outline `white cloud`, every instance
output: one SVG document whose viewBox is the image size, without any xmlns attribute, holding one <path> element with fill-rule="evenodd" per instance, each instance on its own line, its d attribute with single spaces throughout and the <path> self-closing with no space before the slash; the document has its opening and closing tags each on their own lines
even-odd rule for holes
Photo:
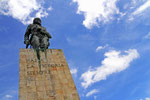
<svg viewBox="0 0 150 100">
<path fill-rule="evenodd" d="M 97 96 L 94 96 L 94 100 L 98 99 L 97 98 Z"/>
<path fill-rule="evenodd" d="M 31 23 L 34 17 L 46 17 L 48 14 L 46 9 L 44 9 L 42 5 L 43 5 L 44 0 L 38 1 L 40 0 L 1 0 L 0 3 L 0 14 L 7 15 L 7 16 L 11 16 L 16 19 L 17 19 L 23 23 L 23 24 L 27 24 Z"/>
<path fill-rule="evenodd" d="M 115 50 L 107 52 L 104 54 L 105 58 L 101 63 L 103 64 L 95 69 L 90 69 L 86 72 L 81 75 L 81 79 L 84 81 L 80 84 L 85 88 L 86 88 L 90 85 L 94 83 L 99 81 L 104 80 L 110 75 L 114 73 L 120 72 L 124 70 L 129 67 L 130 63 L 135 59 L 139 57 L 139 54 L 136 49 L 128 49 L 130 50 L 123 52 L 127 54 L 121 54 L 121 51 L 115 51 Z"/>
<path fill-rule="evenodd" d="M 132 16 L 130 16 L 128 20 L 129 22 L 134 20 L 134 17 Z"/>
<path fill-rule="evenodd" d="M 101 46 L 99 46 L 96 48 L 96 52 L 97 52 L 103 49 L 105 47 Z"/>
<path fill-rule="evenodd" d="M 146 99 L 139 99 L 142 100 L 150 100 L 150 98 L 148 97 L 144 98 Z"/>
<path fill-rule="evenodd" d="M 139 6 L 134 12 L 133 11 L 129 17 L 128 21 L 133 21 L 136 16 L 143 16 L 145 11 L 149 8 L 150 8 L 150 1 L 148 0 L 146 0 L 146 1 L 143 5 Z M 131 7 L 134 8 L 136 6 Z M 132 0 L 134 1 L 136 0 Z M 135 4 L 136 4 L 136 3 L 135 2 Z"/>
<path fill-rule="evenodd" d="M 48 16 L 48 13 L 42 9 L 40 9 L 36 14 L 35 16 L 40 18 L 43 17 Z"/>
<path fill-rule="evenodd" d="M 137 0 L 132 0 L 131 3 L 131 4 L 129 8 L 129 9 L 133 9 L 137 6 L 138 2 Z"/>
<path fill-rule="evenodd" d="M 71 69 L 70 71 L 72 75 L 76 75 L 77 73 L 77 69 L 75 68 Z"/>
<path fill-rule="evenodd" d="M 8 94 L 4 96 L 6 97 L 4 98 L 8 99 L 13 97 L 14 96 Z"/>
<path fill-rule="evenodd" d="M 146 97 L 148 98 L 145 98 L 145 100 L 150 100 L 150 98 Z"/>
<path fill-rule="evenodd" d="M 137 5 L 139 1 L 135 0 L 131 0 L 131 2 L 126 3 L 123 7 L 125 10 L 134 9 Z"/>
<path fill-rule="evenodd" d="M 150 31 L 148 34 L 143 37 L 146 39 L 150 39 Z"/>
<path fill-rule="evenodd" d="M 73 63 L 70 59 L 68 63 L 70 70 L 71 74 L 75 76 L 76 78 L 77 75 L 77 71 L 78 73 L 77 67 L 75 67 L 74 62 Z"/>
<path fill-rule="evenodd" d="M 10 90 L 12 89 L 4 91 L 2 92 L 4 93 L 0 94 L 0 100 L 11 100 L 16 97 L 18 96 L 18 90 Z"/>
<path fill-rule="evenodd" d="M 87 97 L 99 92 L 97 89 L 94 89 L 92 90 L 86 94 L 86 98 Z"/>
<path fill-rule="evenodd" d="M 149 0 L 146 2 L 138 8 L 137 7 L 136 11 L 133 12 L 133 15 L 137 15 L 141 13 L 145 10 L 150 7 L 150 1 Z"/>
<path fill-rule="evenodd" d="M 104 49 L 109 45 L 104 45 L 106 46 L 99 46 L 96 48 L 96 52 L 100 51 L 100 50 Z"/>
<path fill-rule="evenodd" d="M 113 19 L 113 15 L 116 14 L 120 13 L 119 12 L 118 8 L 116 6 L 117 0 L 73 0 L 74 3 L 75 1 L 78 5 L 78 9 L 77 13 L 79 14 L 83 14 L 85 18 L 84 22 L 83 20 L 83 25 L 87 28 L 89 29 L 93 27 L 94 26 L 98 26 L 100 22 L 101 23 L 105 23 Z"/>
<path fill-rule="evenodd" d="M 54 9 L 50 6 L 47 10 L 50 11 Z"/>
</svg>

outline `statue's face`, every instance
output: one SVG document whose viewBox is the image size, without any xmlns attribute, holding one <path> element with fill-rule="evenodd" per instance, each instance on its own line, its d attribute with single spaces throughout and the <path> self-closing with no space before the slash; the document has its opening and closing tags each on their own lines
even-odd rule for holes
<svg viewBox="0 0 150 100">
<path fill-rule="evenodd" d="M 41 25 L 41 19 L 40 18 L 36 18 L 33 20 L 33 24 L 37 24 Z"/>
</svg>

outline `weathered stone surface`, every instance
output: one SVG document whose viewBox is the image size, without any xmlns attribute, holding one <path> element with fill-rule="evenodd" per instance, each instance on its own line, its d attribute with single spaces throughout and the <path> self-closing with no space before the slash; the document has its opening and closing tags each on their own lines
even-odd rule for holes
<svg viewBox="0 0 150 100">
<path fill-rule="evenodd" d="M 38 62 L 37 56 L 34 50 L 30 49 L 20 49 L 19 58 L 19 100 L 80 100 L 74 83 L 70 72 L 69 68 L 62 50 L 58 49 L 48 49 L 47 48 L 46 53 L 42 52 L 40 52 L 41 59 L 40 61 L 42 62 Z"/>
</svg>

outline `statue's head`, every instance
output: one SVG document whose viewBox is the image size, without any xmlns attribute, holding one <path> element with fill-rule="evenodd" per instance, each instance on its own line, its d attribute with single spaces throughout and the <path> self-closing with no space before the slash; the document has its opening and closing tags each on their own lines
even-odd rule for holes
<svg viewBox="0 0 150 100">
<path fill-rule="evenodd" d="M 34 18 L 33 23 L 34 24 L 36 24 L 41 25 L 41 19 L 39 18 Z"/>
</svg>

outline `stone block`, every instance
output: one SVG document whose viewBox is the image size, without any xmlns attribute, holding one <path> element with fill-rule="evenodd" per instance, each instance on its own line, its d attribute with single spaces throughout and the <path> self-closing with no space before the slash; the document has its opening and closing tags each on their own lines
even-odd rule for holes
<svg viewBox="0 0 150 100">
<path fill-rule="evenodd" d="M 19 100 L 80 100 L 79 96 L 77 92 L 76 88 L 71 75 L 69 68 L 64 55 L 63 51 L 59 49 L 47 49 L 46 52 L 44 52 L 40 51 L 40 60 L 38 60 L 35 50 L 31 49 L 20 49 L 19 56 Z"/>
</svg>

